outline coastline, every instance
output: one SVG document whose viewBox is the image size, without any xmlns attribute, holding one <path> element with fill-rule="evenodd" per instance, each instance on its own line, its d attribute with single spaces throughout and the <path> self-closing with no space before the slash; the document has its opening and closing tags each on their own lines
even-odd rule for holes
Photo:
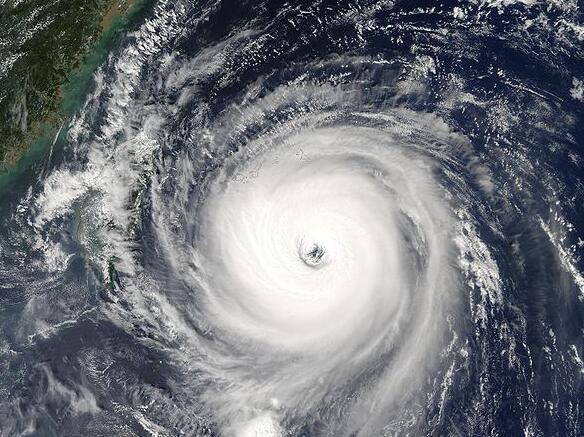
<svg viewBox="0 0 584 437">
<path fill-rule="evenodd" d="M 16 183 L 24 177 L 27 181 L 35 175 L 47 157 L 62 146 L 66 137 L 69 122 L 81 105 L 93 85 L 93 74 L 106 59 L 108 54 L 120 44 L 127 32 L 138 26 L 155 0 L 114 0 L 99 18 L 98 26 L 101 30 L 88 46 L 87 50 L 82 53 L 75 67 L 66 73 L 65 80 L 59 85 L 53 110 L 49 111 L 42 119 L 31 121 L 22 141 L 18 142 L 18 146 L 7 149 L 4 159 L 0 159 L 0 198 L 4 198 L 9 192 L 26 188 Z"/>
</svg>

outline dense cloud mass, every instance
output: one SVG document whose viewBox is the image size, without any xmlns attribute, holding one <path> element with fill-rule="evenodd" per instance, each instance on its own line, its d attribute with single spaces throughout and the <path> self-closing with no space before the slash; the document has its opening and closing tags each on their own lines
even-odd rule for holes
<svg viewBox="0 0 584 437">
<path fill-rule="evenodd" d="M 576 2 L 480 1 L 442 3 L 387 1 L 329 2 L 204 2 L 159 0 L 152 15 L 96 73 L 94 89 L 68 129 L 67 144 L 46 163 L 26 193 L 7 202 L 0 237 L 0 394 L 0 435 L 138 435 L 305 436 L 472 435 L 578 436 L 583 430 L 584 226 L 582 14 Z"/>
</svg>

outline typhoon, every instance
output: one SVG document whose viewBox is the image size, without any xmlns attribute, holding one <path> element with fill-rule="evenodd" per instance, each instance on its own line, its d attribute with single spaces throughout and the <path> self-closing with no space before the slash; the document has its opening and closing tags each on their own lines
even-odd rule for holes
<svg viewBox="0 0 584 437">
<path fill-rule="evenodd" d="M 0 202 L 0 436 L 362 436 L 581 436 L 584 431 L 584 32 L 582 5 L 574 0 L 537 2 L 525 0 L 300 2 L 159 0 L 141 27 L 129 35 L 94 75 L 92 90 L 67 128 L 63 144 L 55 142 L 32 179 Z"/>
</svg>

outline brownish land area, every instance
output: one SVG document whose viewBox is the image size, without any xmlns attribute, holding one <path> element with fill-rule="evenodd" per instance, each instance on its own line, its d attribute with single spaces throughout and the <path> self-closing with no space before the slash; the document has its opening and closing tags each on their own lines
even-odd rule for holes
<svg viewBox="0 0 584 437">
<path fill-rule="evenodd" d="M 0 92 L 0 171 L 6 170 L 18 160 L 36 140 L 52 136 L 63 126 L 70 114 L 71 102 L 65 103 L 65 98 L 72 101 L 83 96 L 83 86 L 76 83 L 86 79 L 97 66 L 100 55 L 114 39 L 113 30 L 116 19 L 127 13 L 137 0 L 57 0 L 49 5 L 43 0 L 33 0 L 26 3 L 8 3 L 0 17 L 0 27 L 5 28 L 7 41 L 16 41 L 11 50 L 0 54 L 4 59 L 15 53 L 19 58 L 2 81 Z M 21 29 L 19 24 L 36 15 L 38 10 L 43 10 L 51 25 L 44 28 L 23 44 L 18 45 L 19 37 L 26 29 Z M 65 94 L 67 89 L 74 89 L 73 96 Z"/>
</svg>

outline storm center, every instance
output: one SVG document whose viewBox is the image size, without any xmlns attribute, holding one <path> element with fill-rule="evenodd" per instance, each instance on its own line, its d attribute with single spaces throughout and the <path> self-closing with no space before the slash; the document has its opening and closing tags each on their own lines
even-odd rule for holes
<svg viewBox="0 0 584 437">
<path fill-rule="evenodd" d="M 323 264 L 325 258 L 326 252 L 325 248 L 317 243 L 314 243 L 306 247 L 301 247 L 299 254 L 301 259 L 307 266 L 312 267 L 317 267 Z"/>
</svg>

